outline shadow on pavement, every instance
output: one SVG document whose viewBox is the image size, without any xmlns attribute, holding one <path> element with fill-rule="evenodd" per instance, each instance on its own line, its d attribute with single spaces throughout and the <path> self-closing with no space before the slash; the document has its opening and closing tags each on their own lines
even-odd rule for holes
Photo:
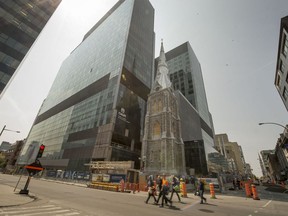
<svg viewBox="0 0 288 216">
<path fill-rule="evenodd" d="M 208 203 L 202 203 L 204 204 L 200 204 L 203 205 L 215 206 L 219 206 L 214 204 Z"/>
<path fill-rule="evenodd" d="M 174 210 L 181 210 L 181 209 L 175 206 L 170 206 L 169 209 Z"/>
<path fill-rule="evenodd" d="M 197 209 L 200 211 L 207 213 L 216 213 L 214 211 L 205 209 Z"/>
</svg>

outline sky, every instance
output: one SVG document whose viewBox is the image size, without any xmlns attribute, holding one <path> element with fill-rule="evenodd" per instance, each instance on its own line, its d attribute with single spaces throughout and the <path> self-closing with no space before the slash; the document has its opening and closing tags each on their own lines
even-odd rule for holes
<svg viewBox="0 0 288 216">
<path fill-rule="evenodd" d="M 284 129 L 276 125 L 258 125 L 259 122 L 274 122 L 283 125 L 288 124 L 288 113 L 274 85 L 274 80 L 281 18 L 288 15 L 288 0 L 282 0 L 180 0 L 150 0 L 155 10 L 155 56 L 159 56 L 161 40 L 163 37 L 166 52 L 180 45 L 185 42 L 189 41 L 201 65 L 209 109 L 212 116 L 216 134 L 226 133 L 230 141 L 238 143 L 242 148 L 246 162 L 251 164 L 254 174 L 261 177 L 261 171 L 258 159 L 258 152 L 264 149 L 274 149 L 279 135 Z M 27 137 L 43 101 L 47 95 L 59 69 L 63 61 L 82 40 L 85 34 L 118 0 L 63 0 L 22 62 L 5 92 L 0 99 L 0 131 L 6 124 L 6 129 L 20 131 L 20 133 L 5 130 L 0 138 L 0 142 L 7 141 L 12 143 Z"/>
</svg>

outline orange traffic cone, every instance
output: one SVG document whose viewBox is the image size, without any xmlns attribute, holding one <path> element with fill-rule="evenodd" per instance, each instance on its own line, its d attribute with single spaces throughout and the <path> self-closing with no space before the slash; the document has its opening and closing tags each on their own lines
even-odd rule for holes
<svg viewBox="0 0 288 216">
<path fill-rule="evenodd" d="M 257 190 L 255 185 L 252 184 L 251 186 L 253 195 L 253 199 L 256 200 L 260 200 L 260 198 L 258 196 Z"/>
<path fill-rule="evenodd" d="M 246 197 L 251 198 L 251 197 L 250 183 L 249 182 L 245 182 L 245 187 Z"/>
<path fill-rule="evenodd" d="M 214 187 L 214 184 L 212 183 L 209 184 L 210 190 L 210 194 L 212 199 L 216 199 Z"/>
</svg>

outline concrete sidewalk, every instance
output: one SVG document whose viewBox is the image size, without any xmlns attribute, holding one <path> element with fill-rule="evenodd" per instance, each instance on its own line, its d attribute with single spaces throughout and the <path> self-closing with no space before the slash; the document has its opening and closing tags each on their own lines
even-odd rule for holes
<svg viewBox="0 0 288 216">
<path fill-rule="evenodd" d="M 14 188 L 10 186 L 1 184 L 3 185 L 0 185 L 0 208 L 3 207 L 16 206 L 26 204 L 33 201 L 35 199 L 33 196 L 29 195 L 25 195 L 19 194 L 19 192 L 17 189 L 14 193 Z"/>
</svg>

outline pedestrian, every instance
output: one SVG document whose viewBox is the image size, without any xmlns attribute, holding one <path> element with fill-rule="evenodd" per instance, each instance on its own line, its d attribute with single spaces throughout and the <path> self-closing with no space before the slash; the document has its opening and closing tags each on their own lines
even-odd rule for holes
<svg viewBox="0 0 288 216">
<path fill-rule="evenodd" d="M 123 192 L 124 192 L 125 186 L 125 182 L 123 178 L 122 178 L 120 182 L 120 189 L 121 187 L 120 191 Z"/>
<path fill-rule="evenodd" d="M 204 200 L 206 204 L 207 200 L 204 196 L 204 188 L 205 184 L 204 186 L 204 181 L 205 180 L 201 179 L 200 178 L 199 189 L 201 200 L 200 204 L 203 204 L 203 200 Z"/>
<path fill-rule="evenodd" d="M 162 179 L 160 175 L 158 175 L 157 178 L 156 182 L 158 191 L 159 192 L 158 195 L 157 204 L 158 204 L 160 199 L 162 196 Z"/>
<path fill-rule="evenodd" d="M 235 177 L 233 180 L 233 187 L 235 191 L 237 188 L 237 179 Z"/>
<path fill-rule="evenodd" d="M 148 203 L 148 202 L 151 196 L 154 198 L 154 204 L 157 204 L 157 201 L 154 194 L 155 194 L 155 192 L 156 188 L 154 186 L 153 177 L 151 174 L 148 178 L 147 182 L 148 192 L 148 196 L 145 202 L 147 205 Z"/>
<path fill-rule="evenodd" d="M 181 201 L 180 197 L 178 193 L 180 189 L 180 183 L 179 179 L 175 176 L 173 174 L 172 179 L 172 190 L 170 198 L 170 201 L 172 201 L 173 194 L 176 193 L 177 197 L 178 197 L 178 201 L 181 202 Z"/>
<path fill-rule="evenodd" d="M 162 188 L 162 179 L 160 175 L 158 175 L 156 180 L 156 184 L 157 190 L 159 193 L 159 195 Z"/>
<path fill-rule="evenodd" d="M 169 186 L 168 182 L 165 177 L 165 175 L 162 180 L 162 184 L 161 189 L 157 202 L 157 204 L 162 196 L 162 200 L 160 205 L 158 206 L 160 207 L 164 207 L 164 202 L 165 200 L 165 204 L 168 205 L 168 201 L 170 203 L 170 207 L 172 207 L 172 201 L 167 198 L 167 196 L 169 193 Z"/>
</svg>

